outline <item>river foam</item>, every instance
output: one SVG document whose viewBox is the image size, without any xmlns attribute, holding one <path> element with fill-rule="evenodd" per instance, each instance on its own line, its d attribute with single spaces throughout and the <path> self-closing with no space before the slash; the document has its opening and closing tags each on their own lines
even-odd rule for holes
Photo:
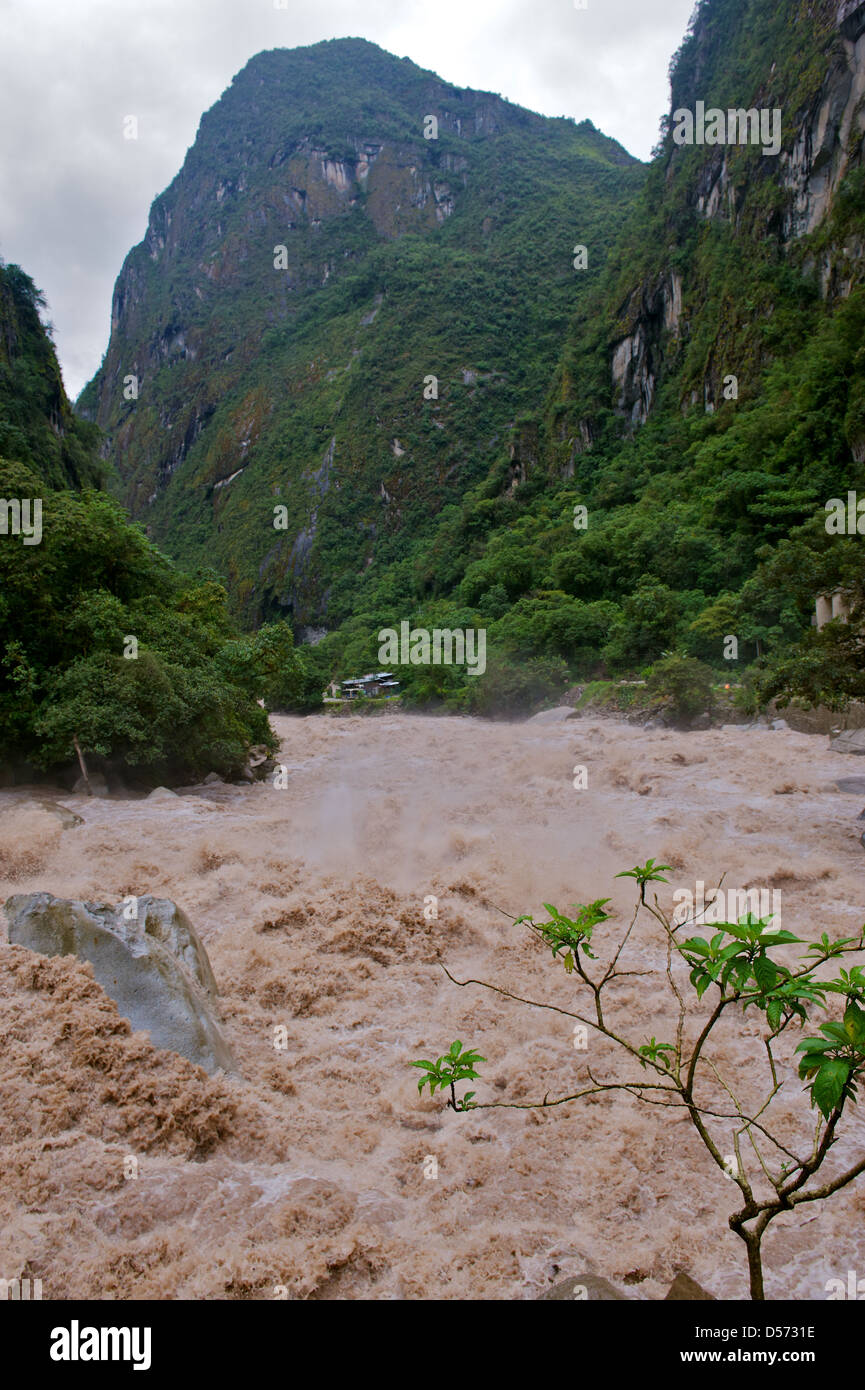
<svg viewBox="0 0 865 1390">
<path fill-rule="evenodd" d="M 737 1192 L 705 1155 L 685 1120 L 608 1094 L 551 1112 L 508 1110 L 456 1116 L 418 1092 L 412 1059 L 438 1055 L 457 1037 L 485 1055 L 477 1099 L 532 1100 L 574 1089 L 588 1065 L 603 1078 L 619 1074 L 606 1042 L 575 1050 L 572 1021 L 447 979 L 484 978 L 532 998 L 574 1007 L 574 982 L 507 916 L 609 896 L 620 914 L 633 902 L 633 883 L 613 876 L 652 855 L 674 867 L 660 901 L 698 881 L 781 890 L 785 928 L 807 937 L 855 933 L 865 916 L 865 879 L 858 800 L 834 788 L 852 764 L 819 739 L 786 731 L 657 732 L 597 719 L 511 724 L 399 714 L 276 720 L 289 786 L 245 786 L 153 801 L 56 796 L 85 821 L 71 830 L 28 800 L 46 789 L 0 791 L 0 899 L 29 890 L 107 902 L 143 892 L 175 899 L 198 929 L 216 972 L 225 1031 L 242 1075 L 213 1079 L 129 1030 L 83 966 L 0 944 L 1 1115 L 0 1278 L 41 1277 L 44 1298 L 532 1298 L 557 1279 L 594 1269 L 641 1298 L 661 1298 L 680 1267 L 721 1298 L 748 1296 L 740 1241 L 725 1226 Z M 825 1298 L 825 1281 L 865 1267 L 865 1190 L 855 1188 L 778 1222 L 766 1242 L 768 1297 Z M 617 1005 L 639 1039 L 672 1031 L 663 976 L 621 981 Z M 724 1032 L 717 1058 L 747 1091 L 755 1083 L 760 1021 L 752 1015 Z M 629 946 L 628 969 L 655 971 L 664 964 L 661 941 L 649 931 Z M 779 1099 L 781 1127 L 794 1134 L 808 1115 L 794 1076 Z M 588 787 L 574 789 L 574 766 L 587 767 Z"/>
</svg>

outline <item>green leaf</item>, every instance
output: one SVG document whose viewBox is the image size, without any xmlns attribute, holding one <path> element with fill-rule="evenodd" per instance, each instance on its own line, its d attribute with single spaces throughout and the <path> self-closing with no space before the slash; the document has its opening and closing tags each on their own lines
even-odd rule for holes
<svg viewBox="0 0 865 1390">
<path fill-rule="evenodd" d="M 745 942 L 751 942 L 752 938 L 750 933 L 747 928 L 736 923 L 723 923 L 719 924 L 724 932 L 735 937 L 739 940 Z"/>
<path fill-rule="evenodd" d="M 775 964 L 764 954 L 756 957 L 753 963 L 753 973 L 762 992 L 770 991 L 778 981 L 778 970 Z"/>
<path fill-rule="evenodd" d="M 820 1030 L 829 1039 L 841 1045 L 846 1045 L 849 1039 L 846 1029 L 841 1023 L 831 1021 L 824 1024 L 820 1025 Z"/>
<path fill-rule="evenodd" d="M 825 1062 L 820 1068 L 811 1088 L 813 1101 L 818 1105 L 825 1118 L 828 1119 L 841 1100 L 851 1069 L 850 1063 L 840 1059 L 834 1059 Z"/>
<path fill-rule="evenodd" d="M 865 1046 L 865 1012 L 852 1001 L 848 1005 L 844 1017 L 844 1029 L 849 1040 L 858 1048 Z"/>
<path fill-rule="evenodd" d="M 724 961 L 728 961 L 734 959 L 744 949 L 739 942 L 735 941 L 726 946 L 719 954 L 718 959 Z"/>
<path fill-rule="evenodd" d="M 682 945 L 682 950 L 691 950 L 702 956 L 709 957 L 711 953 L 707 942 L 701 937 L 688 938 Z"/>
<path fill-rule="evenodd" d="M 699 968 L 695 968 L 691 973 L 690 979 L 695 988 L 699 1000 L 702 996 L 712 982 L 711 978 L 707 972 Z"/>
</svg>

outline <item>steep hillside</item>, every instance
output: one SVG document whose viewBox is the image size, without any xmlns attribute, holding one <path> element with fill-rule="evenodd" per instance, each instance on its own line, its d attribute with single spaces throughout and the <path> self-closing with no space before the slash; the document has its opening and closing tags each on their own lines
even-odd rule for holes
<svg viewBox="0 0 865 1390">
<path fill-rule="evenodd" d="M 74 780 L 85 767 L 121 781 L 183 781 L 214 768 L 229 775 L 243 772 L 251 745 L 274 746 L 274 737 L 262 705 L 303 705 L 309 698 L 307 673 L 286 623 L 267 626 L 243 640 L 228 616 L 225 590 L 208 576 L 195 577 L 176 568 L 127 518 L 120 504 L 95 485 L 103 469 L 97 457 L 98 429 L 76 418 L 65 394 L 51 341 L 38 316 L 43 299 L 27 274 L 15 265 L 0 268 L 0 782 L 29 780 L 50 768 Z"/>
<path fill-rule="evenodd" d="M 591 303 L 590 315 L 573 322 L 542 423 L 542 468 L 550 478 L 571 476 L 594 521 L 584 537 L 571 539 L 547 570 L 547 580 L 576 600 L 615 599 L 624 609 L 605 656 L 630 665 L 680 641 L 708 660 L 719 661 L 725 633 L 739 636 L 741 657 L 751 659 L 767 649 L 782 653 L 809 628 L 816 594 L 841 584 L 861 591 L 864 569 L 857 540 L 826 535 L 825 502 L 865 485 L 865 171 L 865 3 L 701 0 L 672 70 L 672 106 L 642 197 Z M 754 145 L 677 145 L 675 115 L 701 103 L 708 109 L 753 108 L 777 115 L 778 153 Z"/>
<path fill-rule="evenodd" d="M 865 576 L 859 536 L 827 534 L 825 503 L 856 490 L 865 499 L 865 4 L 769 0 L 701 0 L 671 71 L 672 101 L 648 178 L 598 281 L 572 319 L 546 401 L 521 428 L 534 444 L 516 490 L 494 474 L 447 516 L 433 546 L 416 560 L 410 614 L 449 599 L 453 618 L 487 625 L 490 648 L 506 662 L 565 661 L 572 676 L 635 672 L 676 648 L 738 678 L 746 665 L 769 656 L 770 671 L 760 674 L 762 694 L 795 692 L 827 701 L 865 690 L 861 617 Z M 695 112 L 757 109 L 778 132 L 776 153 L 760 144 L 678 144 L 682 111 Z M 854 620 L 849 629 L 810 633 L 817 595 L 846 588 Z M 362 632 L 358 622 L 333 649 L 360 661 Z M 576 505 L 587 508 L 585 529 L 574 529 Z M 376 611 L 377 589 L 361 611 Z"/>
<path fill-rule="evenodd" d="M 671 71 L 672 102 L 648 173 L 590 127 L 540 119 L 489 96 L 455 90 L 357 40 L 255 58 L 205 120 L 182 173 L 154 208 L 146 243 L 131 253 L 117 286 L 114 332 L 105 365 L 81 403 L 103 423 L 132 507 L 175 552 L 208 557 L 225 574 L 248 621 L 281 610 L 317 642 L 312 658 L 323 681 L 377 662 L 378 630 L 401 623 L 486 628 L 491 668 L 481 680 L 447 669 L 405 668 L 410 695 L 483 708 L 516 708 L 577 678 L 639 671 L 669 650 L 687 653 L 734 677 L 759 658 L 761 689 L 833 700 L 862 690 L 860 609 L 865 581 L 858 535 L 827 534 L 825 503 L 865 485 L 865 3 L 799 0 L 701 0 Z M 718 132 L 689 144 L 682 112 L 742 113 L 741 142 Z M 845 588 L 855 623 L 810 633 L 816 595 Z M 142 374 L 139 400 L 121 400 L 124 373 Z M 424 115 L 438 114 L 439 141 L 423 141 Z M 273 245 L 286 244 L 289 271 L 273 272 Z M 587 245 L 588 272 L 571 267 L 575 243 Z M 439 400 L 423 399 L 428 375 L 439 377 Z M 273 507 L 282 502 L 286 530 L 273 531 Z"/>
<path fill-rule="evenodd" d="M 39 316 L 46 303 L 30 278 L 19 266 L 0 263 L 0 457 L 14 458 L 35 467 L 44 484 L 51 487 L 80 486 L 98 481 L 104 471 L 97 458 L 97 432 L 74 414 L 64 390 L 54 346 Z"/>
<path fill-rule="evenodd" d="M 78 404 L 103 427 L 131 511 L 176 556 L 210 561 L 224 574 L 247 620 L 285 613 L 300 627 L 333 627 L 357 610 L 360 575 L 379 579 L 433 531 L 436 516 L 499 463 L 517 481 L 535 456 L 534 433 L 512 430 L 545 393 L 570 316 L 599 271 L 614 228 L 644 178 L 644 168 L 589 124 L 542 118 L 489 94 L 459 89 L 363 40 L 341 40 L 256 56 L 207 114 L 179 175 L 153 206 L 146 238 L 127 258 L 115 289 L 111 341 L 102 368 Z M 575 245 L 590 247 L 587 271 L 574 269 Z"/>
</svg>

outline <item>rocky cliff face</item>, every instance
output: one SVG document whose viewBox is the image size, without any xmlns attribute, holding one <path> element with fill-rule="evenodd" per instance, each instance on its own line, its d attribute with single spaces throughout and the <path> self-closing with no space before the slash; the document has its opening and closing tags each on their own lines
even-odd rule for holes
<svg viewBox="0 0 865 1390">
<path fill-rule="evenodd" d="M 300 628 L 348 611 L 353 576 L 404 551 L 401 533 L 428 529 L 440 508 L 507 455 L 510 430 L 521 409 L 537 404 L 552 370 L 566 318 L 601 269 L 613 219 L 642 183 L 643 168 L 589 125 L 538 117 L 492 95 L 459 89 L 360 40 L 340 40 L 300 50 L 267 52 L 252 60 L 208 114 L 177 178 L 153 206 L 145 239 L 128 256 L 116 284 L 108 355 L 78 407 L 106 431 L 106 452 L 122 479 L 124 501 L 160 541 L 183 560 L 216 563 L 251 618 L 288 612 Z M 593 244 L 592 266 L 580 277 L 571 265 L 575 241 Z"/>
<path fill-rule="evenodd" d="M 782 154 L 782 179 L 784 188 L 791 194 L 791 203 L 785 217 L 784 234 L 787 241 L 813 233 L 826 217 L 842 179 L 850 170 L 861 165 L 865 124 L 865 1 L 849 0 L 838 9 L 837 30 L 827 54 L 826 72 L 818 93 L 807 110 L 797 114 L 797 125 L 791 144 Z"/>
<path fill-rule="evenodd" d="M 94 432 L 76 418 L 66 395 L 53 343 L 39 316 L 45 302 L 28 275 L 19 266 L 5 266 L 0 260 L 0 457 L 29 465 L 48 487 L 76 487 L 96 482 L 102 474 L 97 460 Z"/>
<path fill-rule="evenodd" d="M 663 193 L 668 210 L 677 207 L 677 218 L 651 227 L 657 243 L 644 275 L 618 307 L 608 349 L 611 384 L 616 411 L 633 427 L 645 423 L 656 399 L 659 380 L 681 368 L 683 344 L 701 332 L 701 318 L 720 307 L 701 265 L 699 247 L 713 226 L 720 229 L 743 260 L 768 254 L 813 272 L 824 300 L 846 298 L 865 276 L 865 244 L 859 227 L 830 225 L 844 179 L 862 169 L 865 128 L 865 3 L 778 4 L 773 0 L 748 0 L 734 19 L 726 0 L 703 0 L 674 74 L 672 109 L 694 109 L 697 101 L 723 109 L 777 109 L 782 113 L 783 143 L 777 158 L 733 145 L 675 146 L 668 126 L 663 146 Z M 681 404 L 703 403 L 710 412 L 719 404 L 724 373 L 719 366 L 719 353 L 706 353 L 699 376 L 681 380 Z M 718 324 L 720 344 L 731 364 L 752 357 L 734 324 Z M 681 261 L 684 244 L 692 251 L 679 271 L 670 270 L 670 262 Z M 755 34 L 764 36 L 755 54 Z M 721 31 L 727 47 L 718 51 Z"/>
</svg>

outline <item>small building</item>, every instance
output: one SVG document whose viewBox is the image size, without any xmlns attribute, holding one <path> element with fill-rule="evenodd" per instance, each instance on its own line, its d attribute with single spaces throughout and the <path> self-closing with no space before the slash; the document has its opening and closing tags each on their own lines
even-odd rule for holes
<svg viewBox="0 0 865 1390">
<path fill-rule="evenodd" d="M 392 673 L 386 672 L 370 673 L 358 678 L 349 678 L 342 682 L 342 698 L 346 700 L 356 699 L 362 696 L 366 698 L 376 698 L 382 696 L 392 699 L 399 691 L 399 681 L 395 679 Z"/>
<path fill-rule="evenodd" d="M 849 595 L 843 590 L 839 589 L 832 593 L 818 596 L 816 602 L 816 615 L 814 624 L 819 632 L 829 622 L 836 619 L 848 621 L 850 610 Z"/>
</svg>

